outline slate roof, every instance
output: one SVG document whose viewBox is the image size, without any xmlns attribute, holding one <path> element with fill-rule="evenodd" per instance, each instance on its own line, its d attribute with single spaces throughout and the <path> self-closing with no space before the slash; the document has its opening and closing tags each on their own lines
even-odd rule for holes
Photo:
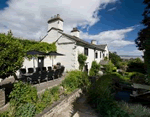
<svg viewBox="0 0 150 117">
<path fill-rule="evenodd" d="M 104 50 L 107 45 L 108 44 L 101 44 L 96 46 L 98 46 L 98 47 Z"/>
<path fill-rule="evenodd" d="M 75 41 L 79 44 L 88 46 L 90 48 L 99 50 L 104 51 L 105 51 L 102 47 L 101 49 L 101 45 L 100 47 L 97 45 L 92 44 L 85 41 L 75 36 L 70 35 L 62 32 L 60 32 L 61 34 L 69 38 L 70 38 Z"/>
</svg>

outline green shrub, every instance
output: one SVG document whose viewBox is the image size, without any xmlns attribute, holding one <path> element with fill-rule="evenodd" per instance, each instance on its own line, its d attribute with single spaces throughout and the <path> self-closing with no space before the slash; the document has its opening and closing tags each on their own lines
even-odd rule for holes
<svg viewBox="0 0 150 117">
<path fill-rule="evenodd" d="M 105 69 L 105 70 L 106 75 L 108 73 L 112 73 L 114 71 L 112 70 L 116 68 L 113 67 L 115 67 L 111 61 L 109 61 L 107 65 L 103 65 Z"/>
<path fill-rule="evenodd" d="M 76 70 L 72 71 L 68 72 L 68 73 L 64 81 L 63 81 L 61 85 L 66 89 L 66 93 L 72 92 L 73 91 L 78 88 L 84 88 L 82 87 L 87 88 L 86 86 L 88 86 L 90 84 L 88 78 L 87 74 L 85 72 L 77 71 L 79 70 Z"/>
<path fill-rule="evenodd" d="M 136 104 L 128 103 L 121 101 L 123 102 L 118 102 L 118 106 L 125 111 L 129 113 L 128 114 L 132 117 L 150 117 L 150 109 L 146 107 L 141 105 L 142 104 Z"/>
<path fill-rule="evenodd" d="M 11 116 L 15 116 L 13 115 L 21 113 L 22 110 L 23 112 L 24 105 L 26 109 L 30 106 L 32 107 L 31 105 L 35 105 L 37 101 L 37 92 L 36 88 L 31 86 L 32 85 L 26 84 L 24 83 L 20 81 L 20 82 L 15 83 L 12 92 L 11 92 L 9 97 L 11 98 L 10 101 L 10 106 L 9 113 L 7 113 Z M 33 113 L 31 112 L 35 110 L 34 109 L 34 106 L 33 109 L 33 110 L 29 111 L 30 115 L 31 114 Z"/>
<path fill-rule="evenodd" d="M 105 117 L 128 117 L 128 114 L 124 111 L 119 108 L 117 104 L 114 100 L 112 95 L 111 94 L 113 93 L 114 87 L 112 84 L 115 82 L 118 82 L 122 80 L 120 77 L 119 73 L 118 76 L 115 74 L 107 74 L 109 75 L 104 75 L 97 80 L 96 84 L 95 84 L 91 87 L 89 87 L 88 94 L 88 102 L 93 105 L 94 103 L 94 106 L 97 112 L 101 115 Z"/>
<path fill-rule="evenodd" d="M 27 104 L 23 104 L 19 106 L 17 111 L 16 112 L 15 116 L 18 117 L 33 117 L 35 115 L 35 111 L 36 109 L 35 105 L 30 103 L 25 103 Z"/>
<path fill-rule="evenodd" d="M 85 64 L 85 62 L 87 58 L 87 56 L 83 54 L 79 54 L 78 56 L 79 68 L 81 71 L 82 71 Z"/>
<path fill-rule="evenodd" d="M 78 87 L 80 84 L 79 83 L 79 79 L 81 79 L 82 73 L 83 72 L 79 71 L 75 70 L 76 71 L 72 71 L 68 72 L 68 73 L 65 79 L 62 83 L 62 85 L 66 90 L 67 92 L 71 92 L 78 88 Z"/>
<path fill-rule="evenodd" d="M 37 114 L 43 111 L 46 106 L 45 102 L 41 101 L 43 100 L 38 100 L 36 104 L 36 114 Z"/>
<path fill-rule="evenodd" d="M 56 86 L 52 88 L 51 87 L 50 92 L 54 101 L 58 100 L 59 98 L 59 86 Z"/>
<path fill-rule="evenodd" d="M 7 110 L 6 112 L 0 113 L 0 117 L 9 117 L 8 114 Z"/>
<path fill-rule="evenodd" d="M 139 72 L 145 74 L 146 72 L 145 68 L 144 63 L 140 58 L 135 58 L 137 59 L 130 60 L 128 63 L 127 73 L 128 72 Z"/>
<path fill-rule="evenodd" d="M 10 99 L 11 97 L 10 103 L 11 105 L 15 105 L 17 106 L 24 103 L 36 103 L 37 99 L 37 92 L 36 88 L 31 86 L 31 85 L 23 83 L 23 82 L 20 81 L 16 83 L 15 82 L 13 90 L 10 94 Z"/>
<path fill-rule="evenodd" d="M 136 72 L 137 73 L 132 74 L 131 77 L 131 81 L 134 83 L 138 83 L 145 84 L 146 82 L 146 78 L 144 74 Z"/>
<path fill-rule="evenodd" d="M 50 91 L 51 90 L 46 89 L 46 91 L 42 94 L 41 99 L 42 102 L 47 106 L 51 104 L 52 100 L 52 95 Z"/>
<path fill-rule="evenodd" d="M 92 64 L 91 68 L 89 72 L 89 75 L 92 76 L 97 76 L 100 69 L 100 64 L 95 61 L 93 61 Z"/>
</svg>

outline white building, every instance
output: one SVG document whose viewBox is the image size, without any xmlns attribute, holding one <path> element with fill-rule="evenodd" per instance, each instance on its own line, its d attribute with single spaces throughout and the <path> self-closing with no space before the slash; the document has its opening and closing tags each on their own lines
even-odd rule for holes
<svg viewBox="0 0 150 117">
<path fill-rule="evenodd" d="M 91 41 L 91 43 L 89 43 L 81 39 L 80 38 L 80 34 L 78 29 L 74 27 L 70 34 L 67 34 L 63 32 L 63 19 L 60 18 L 59 14 L 56 16 L 48 20 L 48 30 L 46 35 L 39 41 L 44 42 L 51 43 L 56 42 L 57 50 L 58 53 L 61 53 L 65 55 L 66 56 L 58 56 L 54 59 L 53 63 L 55 64 L 58 62 L 65 66 L 65 70 L 69 71 L 72 70 L 79 69 L 78 56 L 79 53 L 82 53 L 88 56 L 86 61 L 88 71 L 91 67 L 92 61 L 96 60 L 98 63 L 106 57 L 110 58 L 109 57 L 109 53 L 108 49 L 107 44 L 103 45 L 97 45 L 96 41 L 94 40 Z M 52 59 L 49 57 L 44 58 L 40 57 L 36 59 L 34 59 L 34 66 L 37 67 L 45 67 L 52 66 Z M 23 68 L 28 68 L 33 67 L 33 59 L 30 60 L 30 61 L 27 59 L 26 58 L 23 64 Z"/>
<path fill-rule="evenodd" d="M 60 18 L 59 14 L 57 14 L 57 16 L 48 20 L 48 29 L 47 34 L 42 40 L 41 38 L 41 42 L 46 42 L 51 43 L 56 42 L 57 50 L 58 54 L 59 53 L 65 54 L 65 56 L 57 56 L 54 62 L 55 64 L 58 62 L 59 62 L 66 67 L 64 68 L 69 71 L 71 70 L 78 69 L 79 67 L 78 58 L 78 54 L 81 53 L 87 55 L 87 60 L 86 62 L 88 67 L 88 71 L 91 67 L 91 65 L 92 61 L 96 60 L 98 63 L 106 57 L 110 58 L 109 57 L 109 53 L 108 49 L 107 44 L 103 45 L 97 45 L 96 41 L 94 40 L 91 41 L 91 43 L 89 43 L 80 38 L 80 33 L 78 29 L 74 27 L 70 34 L 67 34 L 63 32 L 63 19 Z M 49 64 L 49 57 L 47 61 L 47 59 L 44 60 L 45 66 L 48 64 Z"/>
</svg>

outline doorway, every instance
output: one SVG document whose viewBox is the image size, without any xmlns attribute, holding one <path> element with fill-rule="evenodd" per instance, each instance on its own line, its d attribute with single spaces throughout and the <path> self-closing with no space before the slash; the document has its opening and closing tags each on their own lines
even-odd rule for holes
<svg viewBox="0 0 150 117">
<path fill-rule="evenodd" d="M 43 66 L 44 68 L 44 57 L 38 57 L 38 67 L 42 69 Z"/>
</svg>

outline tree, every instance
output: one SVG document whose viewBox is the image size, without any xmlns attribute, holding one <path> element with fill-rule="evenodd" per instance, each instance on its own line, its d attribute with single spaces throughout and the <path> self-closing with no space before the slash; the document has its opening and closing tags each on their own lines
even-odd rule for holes
<svg viewBox="0 0 150 117">
<path fill-rule="evenodd" d="M 116 52 L 113 53 L 109 52 L 109 58 L 114 65 L 118 68 L 119 68 L 119 62 L 121 62 L 123 60 L 119 57 L 121 56 L 118 56 Z"/>
<path fill-rule="evenodd" d="M 128 65 L 127 72 L 139 72 L 145 74 L 146 73 L 144 63 L 140 58 L 138 58 L 128 61 Z"/>
<path fill-rule="evenodd" d="M 10 30 L 7 35 L 3 34 L 0 34 L 0 54 L 1 52 L 0 57 L 0 78 L 4 79 L 9 76 L 14 74 L 19 68 L 21 68 L 23 61 L 24 53 L 22 45 L 18 42 L 20 41 L 15 40 L 13 36 L 12 37 L 12 33 L 10 33 Z"/>
<path fill-rule="evenodd" d="M 136 45 L 137 45 L 138 49 L 144 52 L 144 58 L 145 64 L 147 71 L 149 79 L 150 81 L 150 0 L 144 0 L 144 1 L 143 3 L 148 6 L 146 6 L 142 15 L 144 18 L 141 23 L 144 24 L 145 28 L 139 31 L 141 32 L 138 33 L 138 37 L 135 41 Z"/>
</svg>

